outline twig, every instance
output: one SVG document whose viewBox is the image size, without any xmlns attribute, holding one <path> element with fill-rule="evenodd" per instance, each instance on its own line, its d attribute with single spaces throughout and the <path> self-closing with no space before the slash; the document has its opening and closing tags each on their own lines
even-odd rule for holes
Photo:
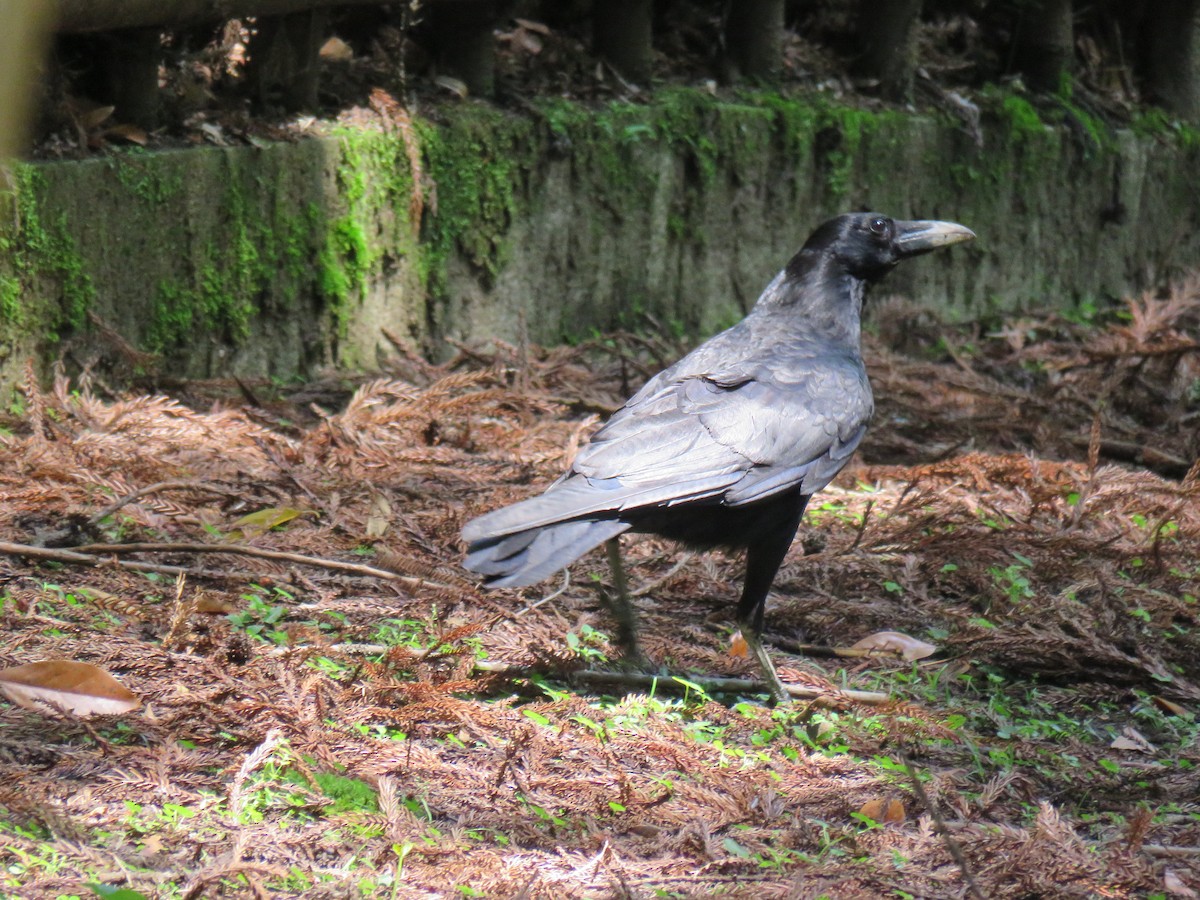
<svg viewBox="0 0 1200 900">
<path fill-rule="evenodd" d="M 119 544 L 89 544 L 72 548 L 76 553 L 119 554 L 146 552 L 169 553 L 210 553 L 239 555 L 297 563 L 326 569 L 396 581 L 413 586 L 450 590 L 452 586 L 365 565 L 293 553 L 239 545 L 226 545 L 195 543 L 146 542 Z"/>
<path fill-rule="evenodd" d="M 1169 858 L 1174 857 L 1200 857 L 1200 846 L 1169 846 L 1157 844 L 1144 844 L 1141 849 L 1148 854 L 1155 857 Z"/>
<path fill-rule="evenodd" d="M 151 572 L 177 576 L 182 575 L 192 578 L 215 579 L 228 579 L 248 581 L 263 580 L 262 576 L 254 573 L 204 570 L 173 565 L 121 560 L 59 548 L 49 548 L 5 542 L 0 542 L 0 554 L 65 563 L 98 567 L 109 565 L 136 571 Z"/>
<path fill-rule="evenodd" d="M 162 491 L 190 489 L 207 491 L 211 493 L 228 494 L 232 492 L 193 481 L 163 481 L 143 487 L 123 496 L 91 517 L 88 521 L 88 525 L 95 525 L 108 516 L 113 514 L 126 505 L 146 495 Z"/>
<path fill-rule="evenodd" d="M 682 553 L 676 563 L 662 576 L 643 585 L 630 593 L 630 597 L 638 597 L 646 595 L 668 581 L 686 565 L 694 556 L 693 552 L 688 551 Z"/>
<path fill-rule="evenodd" d="M 961 872 L 969 894 L 977 900 L 987 900 L 975 881 L 962 848 L 952 836 L 938 809 L 926 792 L 916 769 L 905 753 L 901 750 L 900 757 L 908 774 L 919 802 L 923 804 L 929 812 L 934 824 L 935 828 Z"/>
<path fill-rule="evenodd" d="M 570 576 L 569 569 L 565 568 L 563 570 L 564 579 L 562 585 L 556 590 L 537 601 L 529 605 L 513 614 L 514 618 L 524 615 L 532 611 L 563 594 L 568 588 L 570 584 Z"/>
<path fill-rule="evenodd" d="M 1106 438 L 1100 441 L 1100 449 L 1108 457 L 1140 465 L 1170 477 L 1182 477 L 1187 473 L 1192 464 L 1178 456 L 1157 448 L 1120 440 Z M 1087 443 L 1081 438 L 1071 437 L 1071 443 L 1081 448 Z"/>
<path fill-rule="evenodd" d="M 570 673 L 570 679 L 591 684 L 612 684 L 620 687 L 683 691 L 688 688 L 668 674 L 651 675 L 640 673 L 609 672 L 594 670 L 583 670 Z M 884 704 L 891 698 L 883 693 L 841 689 L 821 689 L 798 685 L 785 685 L 790 696 L 799 699 L 834 701 L 847 700 L 870 704 Z M 769 688 L 762 680 L 689 675 L 683 679 L 707 692 L 767 693 Z M 477 671 L 496 674 L 520 675 L 528 669 L 487 660 L 477 660 L 474 665 Z"/>
<path fill-rule="evenodd" d="M 776 637 L 770 637 L 770 643 L 787 652 L 810 657 L 833 658 L 868 658 L 889 661 L 898 661 L 902 659 L 896 652 L 877 648 L 869 649 L 800 643 L 786 638 Z"/>
</svg>

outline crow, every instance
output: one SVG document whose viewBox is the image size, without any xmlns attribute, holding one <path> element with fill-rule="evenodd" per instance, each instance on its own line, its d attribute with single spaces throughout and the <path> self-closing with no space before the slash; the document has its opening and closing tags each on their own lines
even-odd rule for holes
<svg viewBox="0 0 1200 900">
<path fill-rule="evenodd" d="M 846 464 L 865 434 L 874 403 L 860 348 L 860 318 L 865 289 L 905 258 L 974 238 L 972 230 L 951 222 L 894 220 L 877 212 L 840 215 L 823 223 L 766 288 L 749 314 L 738 324 L 712 338 L 648 381 L 579 451 L 569 470 L 540 495 L 468 521 L 461 534 L 468 547 L 464 568 L 483 576 L 487 587 L 523 587 L 543 580 L 606 541 L 618 594 L 611 607 L 619 622 L 618 638 L 628 655 L 640 661 L 633 610 L 627 597 L 615 538 L 626 531 L 660 535 L 696 549 L 746 548 L 746 574 L 736 617 L 748 646 L 759 663 L 774 703 L 789 699 L 761 642 L 766 597 L 795 535 L 810 496 L 826 486 Z"/>
</svg>

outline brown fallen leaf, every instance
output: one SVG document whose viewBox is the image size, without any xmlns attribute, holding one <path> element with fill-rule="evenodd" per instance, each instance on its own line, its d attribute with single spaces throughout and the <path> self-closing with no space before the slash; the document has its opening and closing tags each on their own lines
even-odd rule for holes
<svg viewBox="0 0 1200 900">
<path fill-rule="evenodd" d="M 1152 700 L 1157 707 L 1164 712 L 1170 715 L 1179 716 L 1185 716 L 1187 713 L 1187 709 L 1181 705 L 1158 695 L 1153 695 Z"/>
<path fill-rule="evenodd" d="M 748 644 L 744 637 L 739 630 L 731 636 L 729 646 L 729 652 L 732 657 L 745 658 L 748 654 Z"/>
<path fill-rule="evenodd" d="M 1157 752 L 1157 748 L 1135 729 L 1131 727 L 1126 727 L 1121 735 L 1114 739 L 1110 744 L 1111 749 L 1124 750 L 1152 754 Z"/>
<path fill-rule="evenodd" d="M 1163 873 L 1164 890 L 1172 896 L 1188 898 L 1195 898 L 1199 895 L 1191 888 L 1171 869 L 1165 869 Z"/>
<path fill-rule="evenodd" d="M 90 664 L 67 660 L 47 660 L 0 670 L 0 693 L 12 702 L 27 709 L 42 713 L 59 708 L 64 708 L 80 716 L 120 714 L 140 707 L 140 699 L 102 669 Z"/>
<path fill-rule="evenodd" d="M 98 127 L 106 121 L 115 111 L 115 106 L 98 106 L 82 112 L 78 116 L 78 120 L 80 127 L 86 130 L 90 130 Z"/>
<path fill-rule="evenodd" d="M 884 824 L 895 824 L 903 822 L 906 817 L 904 805 L 899 799 L 893 798 L 886 800 L 878 797 L 865 802 L 858 812 L 862 816 L 868 818 L 877 823 Z"/>
<path fill-rule="evenodd" d="M 882 656 L 895 656 L 910 662 L 928 657 L 937 651 L 937 647 L 899 632 L 883 631 L 868 636 L 855 643 L 851 649 L 868 652 Z"/>
<path fill-rule="evenodd" d="M 369 514 L 366 525 L 366 539 L 371 540 L 376 540 L 384 536 L 390 525 L 392 518 L 392 507 L 384 494 L 377 492 L 371 495 Z"/>
<path fill-rule="evenodd" d="M 342 63 L 352 61 L 354 54 L 352 49 L 344 40 L 332 35 L 321 47 L 319 51 L 319 57 L 324 61 Z"/>
<path fill-rule="evenodd" d="M 120 139 L 141 146 L 146 146 L 149 141 L 149 136 L 144 130 L 133 124 L 118 124 L 104 130 L 104 137 Z"/>
<path fill-rule="evenodd" d="M 535 32 L 544 36 L 549 36 L 551 32 L 550 28 L 543 23 L 518 17 L 513 20 L 520 27 L 531 32 Z"/>
<path fill-rule="evenodd" d="M 226 598 L 202 591 L 196 600 L 195 611 L 199 613 L 213 615 L 225 615 L 235 610 L 235 605 Z"/>
</svg>

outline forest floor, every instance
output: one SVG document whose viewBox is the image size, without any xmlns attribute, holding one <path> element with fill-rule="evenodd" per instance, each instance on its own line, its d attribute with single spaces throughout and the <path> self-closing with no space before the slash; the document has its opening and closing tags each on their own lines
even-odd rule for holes
<svg viewBox="0 0 1200 900">
<path fill-rule="evenodd" d="M 94 383 L 26 387 L 23 405 L 0 420 L 0 669 L 51 659 L 89 663 L 116 677 L 141 705 L 131 713 L 83 717 L 38 703 L 1 671 L 0 687 L 29 705 L 0 704 L 0 897 L 104 896 L 193 897 L 1194 897 L 1200 889 L 1200 385 L 1200 283 L 1186 283 L 1108 311 L 978 326 L 939 326 L 897 298 L 877 302 L 866 350 L 879 410 L 860 457 L 812 504 L 767 610 L 769 645 L 785 680 L 811 688 L 811 697 L 774 710 L 755 692 L 730 693 L 710 677 L 756 675 L 730 638 L 740 561 L 643 539 L 625 543 L 648 656 L 663 667 L 656 684 L 637 687 L 615 662 L 600 596 L 610 577 L 601 553 L 580 560 L 566 585 L 484 593 L 461 570 L 460 528 L 469 517 L 538 491 L 559 474 L 595 422 L 683 348 L 626 334 L 560 350 L 499 346 L 465 349 L 441 367 L 398 352 L 390 377 L 365 383 L 328 382 L 290 393 L 266 384 L 197 383 L 185 395 L 117 395 Z M 884 630 L 930 644 L 923 659 L 835 652 Z M 88 681 L 73 694 L 48 686 L 52 704 L 106 692 Z"/>
</svg>

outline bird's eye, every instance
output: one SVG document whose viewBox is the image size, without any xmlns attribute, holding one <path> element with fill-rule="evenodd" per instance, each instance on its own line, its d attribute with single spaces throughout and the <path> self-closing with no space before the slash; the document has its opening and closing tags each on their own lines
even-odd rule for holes
<svg viewBox="0 0 1200 900">
<path fill-rule="evenodd" d="M 869 223 L 869 228 L 872 233 L 878 236 L 883 236 L 888 232 L 889 222 L 885 217 L 876 217 Z"/>
</svg>

